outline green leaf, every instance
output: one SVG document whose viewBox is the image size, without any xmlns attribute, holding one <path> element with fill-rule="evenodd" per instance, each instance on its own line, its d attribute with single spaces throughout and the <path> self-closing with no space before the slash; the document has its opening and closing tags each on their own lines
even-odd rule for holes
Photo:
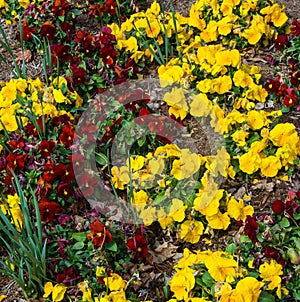
<svg viewBox="0 0 300 302">
<path fill-rule="evenodd" d="M 290 224 L 289 220 L 285 217 L 283 217 L 283 218 L 279 223 L 280 226 L 284 228 L 291 226 L 290 225 Z"/>
<path fill-rule="evenodd" d="M 118 248 L 116 242 L 112 241 L 113 242 L 106 243 L 105 246 L 106 249 L 111 251 L 113 252 L 117 252 Z"/>
<path fill-rule="evenodd" d="M 297 301 L 300 300 L 300 290 L 293 292 L 293 296 Z"/>
<path fill-rule="evenodd" d="M 72 9 L 68 12 L 74 14 L 76 16 L 83 14 L 82 13 L 82 11 L 78 9 Z"/>
<path fill-rule="evenodd" d="M 275 297 L 269 293 L 264 291 L 263 291 L 260 296 L 258 301 L 261 302 L 275 302 Z"/>
<path fill-rule="evenodd" d="M 234 254 L 235 250 L 236 252 L 237 246 L 233 243 L 232 243 L 227 246 L 225 251 L 231 254 Z"/>
<path fill-rule="evenodd" d="M 209 287 L 212 287 L 215 283 L 214 279 L 211 276 L 208 272 L 205 272 L 202 277 L 202 280 L 205 285 Z"/>
<path fill-rule="evenodd" d="M 80 233 L 76 233 L 72 234 L 72 236 L 76 241 L 80 242 L 84 242 L 86 239 L 86 234 L 83 232 L 78 232 Z"/>
<path fill-rule="evenodd" d="M 84 248 L 84 242 L 80 241 L 76 243 L 72 246 L 73 251 L 74 250 L 80 250 Z"/>
<path fill-rule="evenodd" d="M 246 235 L 241 235 L 240 238 L 240 242 L 243 243 L 251 242 L 251 239 Z"/>
<path fill-rule="evenodd" d="M 108 158 L 105 154 L 101 153 L 96 153 L 95 158 L 96 162 L 100 165 L 103 166 L 107 164 L 108 164 L 109 160 L 108 162 Z"/>
</svg>

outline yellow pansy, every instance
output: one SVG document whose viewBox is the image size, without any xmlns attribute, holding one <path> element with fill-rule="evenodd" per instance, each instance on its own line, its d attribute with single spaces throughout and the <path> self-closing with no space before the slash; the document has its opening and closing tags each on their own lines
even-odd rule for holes
<svg viewBox="0 0 300 302">
<path fill-rule="evenodd" d="M 118 48 L 123 49 L 121 48 L 125 48 L 125 50 L 130 52 L 133 53 L 137 51 L 138 50 L 138 46 L 137 39 L 134 37 L 132 36 L 128 38 L 130 39 L 124 40 L 119 40 L 117 44 Z"/>
<path fill-rule="evenodd" d="M 194 288 L 195 284 L 195 278 L 193 274 L 193 270 L 189 268 L 185 268 L 176 272 L 176 273 L 170 281 L 169 283 L 171 291 L 173 292 L 176 299 L 179 300 L 186 300 L 190 291 Z"/>
<path fill-rule="evenodd" d="M 150 159 L 147 165 L 147 169 L 149 169 L 150 173 L 154 175 L 161 175 L 165 167 L 165 164 L 163 158 L 153 158 L 151 159 Z"/>
<path fill-rule="evenodd" d="M 213 82 L 212 86 L 213 90 L 219 94 L 223 94 L 227 92 L 229 92 L 232 87 L 232 81 L 230 77 L 226 75 L 219 77 L 213 80 Z"/>
<path fill-rule="evenodd" d="M 122 279 L 123 278 L 119 275 L 115 273 L 111 273 L 107 278 L 104 278 L 105 285 L 110 289 L 108 290 L 115 291 L 119 291 L 124 289 L 126 285 L 126 281 Z"/>
<path fill-rule="evenodd" d="M 209 79 L 206 79 L 199 81 L 197 85 L 196 86 L 197 90 L 198 90 L 204 93 L 209 93 L 207 92 L 211 93 L 216 92 L 213 89 L 213 82 L 214 84 L 213 80 Z"/>
<path fill-rule="evenodd" d="M 236 286 L 235 291 L 236 293 L 240 295 L 240 299 L 239 301 L 249 302 L 253 302 L 258 301 L 261 291 L 261 289 L 264 285 L 264 283 L 259 281 L 253 277 L 245 277 L 245 278 L 239 281 Z"/>
<path fill-rule="evenodd" d="M 134 191 L 133 194 L 133 203 L 136 205 L 146 205 L 149 198 L 147 193 L 143 190 L 139 190 L 141 191 Z"/>
<path fill-rule="evenodd" d="M 275 4 L 271 6 L 268 6 L 260 10 L 260 13 L 267 16 L 265 17 L 267 21 L 268 22 L 272 21 L 271 22 L 277 27 L 281 27 L 282 26 L 287 22 L 288 18 L 285 12 L 283 12 L 284 6 L 281 8 L 279 4 Z"/>
<path fill-rule="evenodd" d="M 6 113 L 0 117 L 2 123 L 0 125 L 0 130 L 2 130 L 3 129 L 2 122 L 5 128 L 8 132 L 13 132 L 17 130 L 18 128 L 18 124 L 16 118 L 14 114 L 14 111 L 11 110 L 7 110 L 7 113 Z"/>
<path fill-rule="evenodd" d="M 0 8 L 4 8 L 8 7 L 8 5 L 5 0 L 0 0 Z"/>
<path fill-rule="evenodd" d="M 154 20 L 150 22 L 149 23 L 145 30 L 146 30 L 146 33 L 149 38 L 157 38 L 157 37 L 159 34 L 161 30 L 160 26 L 160 22 L 159 24 L 158 20 Z"/>
<path fill-rule="evenodd" d="M 244 205 L 244 201 L 243 199 L 239 199 L 239 201 L 238 201 L 232 196 L 228 202 L 227 207 L 227 211 L 229 216 L 233 218 L 237 221 L 241 220 L 245 222 L 246 218 L 248 215 L 252 216 L 254 212 L 254 208 L 250 205 L 246 206 Z"/>
<path fill-rule="evenodd" d="M 188 21 L 188 25 L 194 27 L 198 28 L 201 31 L 203 31 L 206 25 L 206 23 L 204 19 L 199 17 L 199 13 L 197 5 L 197 3 L 194 4 L 193 3 L 190 9 Z"/>
<path fill-rule="evenodd" d="M 206 94 L 202 93 L 201 93 L 194 96 L 193 100 L 190 105 L 190 109 L 189 111 L 192 116 L 199 117 L 204 117 L 208 116 L 211 112 L 212 110 L 212 106 L 211 102 L 208 98 Z"/>
<path fill-rule="evenodd" d="M 235 131 L 232 135 L 231 138 L 232 136 L 233 141 L 237 143 L 237 146 L 241 146 L 242 147 L 246 145 L 248 143 L 244 140 L 246 140 L 247 137 L 248 139 L 249 133 L 249 132 L 245 130 L 242 129 L 242 130 Z"/>
<path fill-rule="evenodd" d="M 251 100 L 256 100 L 259 102 L 265 102 L 268 95 L 268 92 L 261 86 L 263 85 L 256 85 L 255 83 L 251 83 L 249 86 L 249 88 L 246 92 L 246 97 Z"/>
<path fill-rule="evenodd" d="M 211 216 L 206 216 L 206 219 L 210 227 L 214 229 L 221 229 L 226 230 L 230 224 L 230 219 L 227 212 L 223 213 L 218 210 L 217 213 Z"/>
<path fill-rule="evenodd" d="M 270 263 L 264 263 L 259 267 L 260 277 L 265 281 L 269 282 L 267 288 L 268 290 L 272 290 L 281 286 L 281 279 L 280 275 L 284 274 L 283 273 L 282 269 L 282 265 L 277 263 L 275 260 L 271 259 Z"/>
<path fill-rule="evenodd" d="M 131 157 L 130 157 L 129 161 L 130 159 L 130 164 L 128 164 L 128 159 L 126 162 L 127 166 L 130 166 L 130 169 L 134 171 L 137 171 L 143 168 L 145 162 L 145 158 L 143 156 L 137 155 L 135 158 Z"/>
<path fill-rule="evenodd" d="M 126 166 L 121 166 L 120 169 L 118 167 L 114 166 L 111 169 L 112 178 L 112 182 L 115 188 L 118 189 L 124 190 L 124 185 L 129 183 L 130 180 L 129 175 L 128 167 Z"/>
<path fill-rule="evenodd" d="M 175 221 L 180 222 L 184 220 L 185 216 L 185 211 L 187 207 L 183 203 L 180 199 L 175 198 L 173 199 L 172 200 L 172 204 L 169 210 L 169 216 Z"/>
<path fill-rule="evenodd" d="M 44 286 L 44 293 L 43 297 L 45 298 L 49 297 L 52 292 L 52 302 L 58 302 L 63 300 L 65 292 L 66 292 L 67 288 L 66 286 L 61 284 L 56 284 L 54 287 L 51 282 L 47 282 Z"/>
<path fill-rule="evenodd" d="M 79 283 L 78 286 L 80 290 L 83 294 L 82 299 L 83 302 L 94 302 L 94 300 L 92 296 L 92 290 L 88 285 L 88 281 L 83 281 Z"/>
<path fill-rule="evenodd" d="M 281 123 L 279 124 L 278 124 L 270 131 L 269 136 L 270 139 L 275 146 L 279 146 L 281 147 L 292 142 L 297 144 L 299 141 L 299 137 L 298 137 L 295 125 L 291 123 Z"/>
<path fill-rule="evenodd" d="M 248 174 L 252 174 L 256 172 L 260 167 L 261 162 L 261 158 L 259 154 L 251 151 L 248 152 L 239 157 L 239 163 L 240 169 L 244 172 Z"/>
<path fill-rule="evenodd" d="M 201 235 L 203 234 L 204 228 L 202 222 L 195 220 L 187 220 L 183 222 L 180 227 L 180 239 L 182 239 L 187 242 L 193 243 L 197 243 L 200 239 Z"/>
<path fill-rule="evenodd" d="M 54 99 L 56 102 L 57 103 L 62 103 L 69 104 L 72 102 L 65 96 L 64 96 L 61 90 L 53 89 L 53 93 Z"/>
<path fill-rule="evenodd" d="M 202 38 L 203 40 L 203 41 L 207 43 L 212 42 L 217 40 L 218 34 L 218 24 L 216 21 L 212 20 L 207 24 L 206 28 L 200 33 L 201 40 Z"/>
<path fill-rule="evenodd" d="M 267 177 L 275 177 L 282 166 L 280 161 L 278 157 L 274 156 L 269 156 L 262 159 L 260 170 L 261 169 L 262 174 Z"/>
<path fill-rule="evenodd" d="M 186 102 L 185 97 L 184 90 L 181 88 L 174 87 L 171 92 L 169 92 L 165 93 L 164 98 L 165 102 L 170 106 L 169 111 L 170 115 L 174 114 L 173 115 L 177 118 L 181 117 L 179 118 L 182 120 L 186 117 L 188 109 L 188 106 Z"/>
<path fill-rule="evenodd" d="M 247 120 L 246 120 L 248 124 L 252 130 L 257 130 L 262 128 L 266 124 L 267 120 L 266 116 L 264 111 L 263 111 L 251 110 L 253 111 L 249 111 L 247 115 Z"/>
<path fill-rule="evenodd" d="M 184 75 L 184 71 L 183 70 L 180 66 L 176 65 L 175 66 L 167 65 L 168 66 L 161 65 L 158 69 L 158 73 L 160 81 L 162 87 L 166 87 L 166 86 L 171 84 L 175 82 L 179 84 Z"/>
<path fill-rule="evenodd" d="M 181 151 L 179 147 L 175 144 L 166 144 L 166 145 L 158 147 L 155 151 L 154 156 L 159 156 L 163 158 L 176 157 L 180 157 L 181 155 Z"/>
<path fill-rule="evenodd" d="M 195 153 L 191 153 L 189 149 L 182 149 L 181 151 L 181 155 L 180 159 L 176 160 L 173 161 L 172 169 L 170 173 L 173 176 L 177 179 L 180 180 L 191 177 L 194 174 L 199 170 L 201 163 L 201 159 L 199 155 Z"/>
<path fill-rule="evenodd" d="M 150 225 L 156 220 L 158 215 L 157 214 L 156 208 L 151 206 L 148 206 L 141 209 L 138 210 L 140 210 L 139 215 L 139 217 L 145 225 L 145 226 L 149 226 Z"/>
<path fill-rule="evenodd" d="M 244 71 L 240 69 L 235 72 L 233 77 L 233 81 L 235 85 L 235 86 L 239 87 L 243 87 L 244 88 L 249 86 L 253 81 L 253 80 L 248 73 L 244 72 Z"/>
<path fill-rule="evenodd" d="M 228 279 L 233 281 L 232 278 L 236 276 L 237 263 L 233 258 L 233 257 L 226 253 L 219 251 L 218 252 L 214 252 L 211 257 L 207 257 L 205 261 L 205 265 L 207 268 L 209 273 L 214 280 L 219 282 L 223 282 Z"/>
</svg>

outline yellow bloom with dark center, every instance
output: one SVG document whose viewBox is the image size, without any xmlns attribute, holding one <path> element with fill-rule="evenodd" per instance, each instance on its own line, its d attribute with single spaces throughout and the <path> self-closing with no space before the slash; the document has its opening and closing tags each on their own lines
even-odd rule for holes
<svg viewBox="0 0 300 302">
<path fill-rule="evenodd" d="M 207 257 L 205 261 L 205 265 L 207 268 L 209 273 L 214 280 L 218 282 L 223 282 L 228 279 L 234 281 L 232 280 L 236 275 L 236 270 L 238 266 L 237 262 L 234 260 L 232 256 L 226 253 L 219 251 L 218 252 L 214 252 L 211 257 Z"/>
<path fill-rule="evenodd" d="M 202 222 L 195 220 L 187 220 L 183 222 L 180 227 L 180 239 L 182 239 L 187 242 L 193 243 L 197 243 L 200 239 L 201 235 L 203 234 L 204 228 Z"/>
<path fill-rule="evenodd" d="M 240 198 L 238 202 L 233 196 L 229 199 L 227 206 L 227 211 L 229 216 L 233 218 L 237 221 L 241 221 L 239 220 L 245 221 L 247 216 L 248 215 L 252 216 L 254 212 L 254 208 L 251 206 L 250 205 L 246 206 L 245 207 L 244 200 Z"/>
</svg>

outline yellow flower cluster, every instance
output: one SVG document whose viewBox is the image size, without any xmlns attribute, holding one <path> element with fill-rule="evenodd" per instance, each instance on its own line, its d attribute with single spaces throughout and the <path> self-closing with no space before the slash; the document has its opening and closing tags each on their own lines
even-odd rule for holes
<svg viewBox="0 0 300 302">
<path fill-rule="evenodd" d="M 20 205 L 20 200 L 19 196 L 15 193 L 14 195 L 7 195 L 7 199 L 5 203 L 0 203 L 0 211 L 2 211 L 4 215 L 11 217 L 11 223 L 15 225 L 16 229 L 20 232 L 24 222 L 24 218 Z"/>
<path fill-rule="evenodd" d="M 196 278 L 201 278 L 204 273 L 208 273 L 215 283 L 215 287 L 212 298 L 216 298 L 221 302 L 238 302 L 242 301 L 257 302 L 264 286 L 268 291 L 277 288 L 277 296 L 282 299 L 282 294 L 287 295 L 288 293 L 287 289 L 281 286 L 282 266 L 272 259 L 269 263 L 263 263 L 259 268 L 259 277 L 255 278 L 248 275 L 248 270 L 240 266 L 231 254 L 221 251 L 214 252 L 210 250 L 202 251 L 190 251 L 186 248 L 183 253 L 183 258 L 174 266 L 176 273 L 169 282 L 170 288 L 173 293 L 173 298 L 167 302 L 186 301 L 190 302 L 209 301 L 202 297 L 198 297 L 199 293 L 195 291 Z"/>
<path fill-rule="evenodd" d="M 253 206 L 245 206 L 243 199 L 237 200 L 226 191 L 219 189 L 216 180 L 220 177 L 234 177 L 233 167 L 229 165 L 230 157 L 224 148 L 220 149 L 215 156 L 204 156 L 194 153 L 187 149 L 181 149 L 176 145 L 172 144 L 168 144 L 157 148 L 153 154 L 149 154 L 145 157 L 138 155 L 129 159 L 126 166 L 117 167 L 113 166 L 111 170 L 112 174 L 112 181 L 115 188 L 123 190 L 128 189 L 130 184 L 133 186 L 133 195 L 131 201 L 138 213 L 139 217 L 146 226 L 152 224 L 156 219 L 164 229 L 175 224 L 179 225 L 179 233 L 180 239 L 193 243 L 197 243 L 203 233 L 205 228 L 204 224 L 193 216 L 201 214 L 211 228 L 218 229 L 227 229 L 230 223 L 230 218 L 237 220 L 245 220 L 247 215 L 253 215 Z M 194 177 L 201 167 L 206 170 L 203 174 L 198 176 L 201 183 L 201 187 L 196 193 L 195 191 L 188 193 L 184 200 L 171 195 L 174 188 L 174 184 L 173 180 L 176 180 L 176 185 L 181 186 L 185 183 L 193 189 Z M 189 202 L 186 201 L 190 198 L 188 194 L 192 196 Z M 161 193 L 157 197 L 157 192 Z"/>
<path fill-rule="evenodd" d="M 67 80 L 61 77 L 59 77 L 52 80 L 51 84 L 47 86 L 38 79 L 12 79 L 6 83 L 1 82 L 0 99 L 0 119 L 2 123 L 0 125 L 0 130 L 2 130 L 4 126 L 9 133 L 17 130 L 19 126 L 18 124 L 26 125 L 28 121 L 25 113 L 29 111 L 37 116 L 46 115 L 50 117 L 58 116 L 64 114 L 69 114 L 64 108 L 69 105 L 80 107 L 82 104 L 82 100 L 76 91 L 72 92 L 67 88 Z M 22 123 L 18 123 L 17 119 L 19 116 Z"/>
</svg>

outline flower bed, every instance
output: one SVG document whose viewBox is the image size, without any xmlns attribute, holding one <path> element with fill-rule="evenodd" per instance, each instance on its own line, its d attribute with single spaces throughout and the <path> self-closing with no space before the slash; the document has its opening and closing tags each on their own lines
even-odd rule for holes
<svg viewBox="0 0 300 302">
<path fill-rule="evenodd" d="M 25 298 L 42 298 L 46 301 L 262 301 L 300 301 L 299 274 L 300 255 L 299 222 L 300 193 L 292 189 L 260 212 L 247 194 L 234 194 L 226 184 L 228 180 L 243 183 L 256 183 L 261 180 L 288 181 L 299 168 L 300 140 L 295 124 L 279 120 L 286 114 L 299 110 L 299 21 L 294 20 L 290 26 L 283 7 L 271 0 L 233 0 L 197 1 L 191 6 L 188 18 L 171 9 L 167 12 L 155 1 L 150 6 L 134 1 L 95 1 L 73 4 L 67 0 L 0 2 L 3 17 L 18 29 L 16 35 L 23 49 L 41 53 L 44 76 L 35 80 L 26 76 L 26 64 L 24 60 L 18 64 L 2 30 L 1 44 L 13 58 L 12 79 L 0 85 L 0 183 L 3 188 L 0 197 L 0 237 L 5 253 L 0 260 L 0 271 L 14 279 L 23 290 Z M 247 64 L 243 58 L 244 50 L 253 47 L 265 47 L 274 43 L 275 48 L 284 53 L 280 58 L 268 56 L 270 62 L 275 68 L 280 60 L 288 64 L 287 78 L 280 74 L 263 82 L 259 67 Z M 143 79 L 144 67 L 157 65 L 158 79 Z M 79 28 L 79 17 L 93 20 L 94 27 Z M 166 259 L 173 268 L 172 272 L 158 268 Z M 216 250 L 216 243 L 222 236 L 226 238 L 223 248 Z M 192 139 L 195 131 L 203 133 L 201 142 Z M 279 110 L 270 110 L 265 104 L 272 100 Z M 158 271 L 158 285 L 149 285 Z M 179 259 L 171 249 L 182 252 Z M 163 252 L 165 244 L 171 252 Z M 2 294 L 0 301 L 9 298 Z M 146 279 L 148 265 L 151 270 Z"/>
</svg>

